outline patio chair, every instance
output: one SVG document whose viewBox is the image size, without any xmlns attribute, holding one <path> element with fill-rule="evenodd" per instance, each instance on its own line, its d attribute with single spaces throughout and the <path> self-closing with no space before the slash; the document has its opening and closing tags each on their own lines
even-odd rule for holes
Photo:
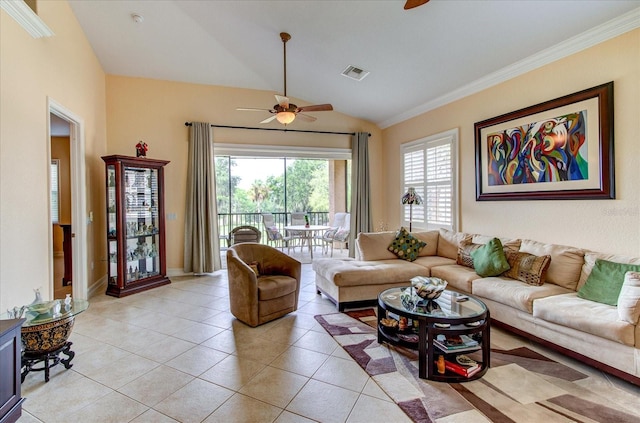
<svg viewBox="0 0 640 423">
<path fill-rule="evenodd" d="M 259 243 L 261 238 L 261 232 L 256 228 L 252 226 L 245 225 L 234 228 L 229 234 L 229 239 L 231 245 L 248 242 L 252 242 Z"/>
<path fill-rule="evenodd" d="M 315 236 L 315 239 L 321 242 L 323 254 L 326 254 L 329 248 L 329 245 L 333 243 L 333 238 L 335 234 L 344 224 L 345 218 L 347 213 L 343 212 L 336 212 L 333 217 L 333 220 L 329 224 L 330 228 L 322 233 Z"/>
<path fill-rule="evenodd" d="M 287 234 L 294 243 L 297 239 L 299 241 L 299 245 L 302 247 L 306 238 L 306 233 L 302 231 L 292 231 L 288 230 Z M 306 213 L 300 212 L 291 212 L 291 225 L 300 225 L 302 226 L 306 224 L 305 217 Z"/>
<path fill-rule="evenodd" d="M 331 248 L 331 252 L 330 256 L 333 256 L 334 243 L 340 243 L 340 251 L 342 254 L 342 249 L 347 246 L 350 233 L 350 213 L 344 213 L 344 219 L 341 225 L 337 229 L 330 234 L 328 234 L 326 241 Z M 336 213 L 336 219 L 338 214 Z"/>
<path fill-rule="evenodd" d="M 262 221 L 267 237 L 267 242 L 269 245 L 272 244 L 276 247 L 280 246 L 282 248 L 287 247 L 287 252 L 289 252 L 291 247 L 290 242 L 293 239 L 289 236 L 283 236 L 276 225 L 274 217 L 272 213 L 262 213 Z M 294 247 L 294 253 L 295 251 L 295 245 Z"/>
</svg>

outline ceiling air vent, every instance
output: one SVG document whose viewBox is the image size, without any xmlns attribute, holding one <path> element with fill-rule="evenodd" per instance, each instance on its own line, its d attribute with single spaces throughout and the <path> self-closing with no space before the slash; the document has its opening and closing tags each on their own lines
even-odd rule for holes
<svg viewBox="0 0 640 423">
<path fill-rule="evenodd" d="M 360 81 L 364 79 L 369 73 L 369 72 L 351 65 L 350 64 L 342 73 L 342 75 L 355 80 Z"/>
</svg>

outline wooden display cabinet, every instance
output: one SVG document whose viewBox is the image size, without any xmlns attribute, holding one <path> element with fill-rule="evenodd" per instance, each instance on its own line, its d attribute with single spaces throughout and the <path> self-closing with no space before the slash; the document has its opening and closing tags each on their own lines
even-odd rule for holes
<svg viewBox="0 0 640 423">
<path fill-rule="evenodd" d="M 115 155 L 102 157 L 106 166 L 107 230 L 108 256 L 108 284 L 106 294 L 121 297 L 170 283 L 166 275 L 164 201 L 164 167 L 170 161 Z"/>
</svg>

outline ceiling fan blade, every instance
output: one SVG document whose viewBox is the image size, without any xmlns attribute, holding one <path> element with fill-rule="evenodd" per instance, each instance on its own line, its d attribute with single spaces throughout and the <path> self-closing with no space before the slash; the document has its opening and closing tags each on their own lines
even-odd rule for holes
<svg viewBox="0 0 640 423">
<path fill-rule="evenodd" d="M 303 106 L 297 109 L 297 112 L 303 112 L 328 111 L 332 111 L 333 109 L 332 105 L 330 104 L 321 104 L 317 105 Z"/>
<path fill-rule="evenodd" d="M 274 120 L 275 118 L 276 120 L 276 116 L 274 113 L 274 115 L 268 118 L 267 118 L 260 122 L 261 124 L 266 123 L 268 123 Z"/>
<path fill-rule="evenodd" d="M 274 95 L 279 105 L 285 109 L 288 109 L 289 107 L 289 98 L 285 96 Z"/>
<path fill-rule="evenodd" d="M 318 119 L 312 116 L 299 113 L 298 113 L 297 112 L 296 117 L 308 122 L 313 122 L 317 120 Z"/>
<path fill-rule="evenodd" d="M 237 111 L 258 111 L 262 112 L 266 111 L 268 112 L 275 113 L 275 110 L 271 109 L 253 108 L 236 108 Z"/>
<path fill-rule="evenodd" d="M 404 6 L 404 9 L 407 10 L 420 6 L 427 3 L 430 0 L 407 0 Z"/>
</svg>

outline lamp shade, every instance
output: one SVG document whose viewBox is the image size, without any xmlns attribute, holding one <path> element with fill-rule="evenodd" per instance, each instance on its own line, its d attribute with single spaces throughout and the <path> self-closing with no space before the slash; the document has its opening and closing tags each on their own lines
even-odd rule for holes
<svg viewBox="0 0 640 423">
<path fill-rule="evenodd" d="M 401 200 L 403 205 L 404 204 L 414 205 L 419 205 L 423 203 L 422 197 L 418 194 L 416 193 L 415 188 L 411 187 L 409 187 L 407 192 L 403 195 Z"/>
<path fill-rule="evenodd" d="M 295 117 L 296 117 L 295 113 L 286 111 L 281 112 L 277 113 L 276 118 L 279 122 L 286 125 L 294 121 Z"/>
</svg>

